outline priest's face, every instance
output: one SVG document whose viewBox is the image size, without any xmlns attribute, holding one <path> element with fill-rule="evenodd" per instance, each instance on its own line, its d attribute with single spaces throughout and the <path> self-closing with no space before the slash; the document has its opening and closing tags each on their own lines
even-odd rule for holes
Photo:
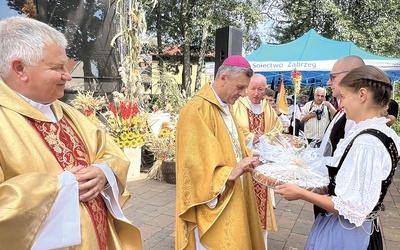
<svg viewBox="0 0 400 250">
<path fill-rule="evenodd" d="M 21 92 L 21 94 L 36 102 L 44 104 L 51 103 L 57 99 L 62 97 L 64 94 L 65 85 L 67 81 L 71 80 L 71 76 L 65 66 L 68 60 L 65 49 L 55 44 L 45 45 L 43 59 L 36 65 L 24 65 L 25 79 L 24 77 L 25 87 Z"/>
<path fill-rule="evenodd" d="M 232 74 L 228 75 L 228 74 L 225 75 L 225 79 L 223 89 L 223 93 L 221 97 L 220 97 L 223 102 L 233 105 L 240 96 L 244 97 L 245 95 L 246 89 L 249 85 L 250 77 L 241 72 L 242 73 Z"/>
<path fill-rule="evenodd" d="M 262 81 L 261 81 L 253 76 L 250 81 L 250 83 L 247 89 L 247 94 L 250 101 L 254 104 L 260 104 L 261 100 L 264 98 L 266 87 L 266 83 Z"/>
</svg>

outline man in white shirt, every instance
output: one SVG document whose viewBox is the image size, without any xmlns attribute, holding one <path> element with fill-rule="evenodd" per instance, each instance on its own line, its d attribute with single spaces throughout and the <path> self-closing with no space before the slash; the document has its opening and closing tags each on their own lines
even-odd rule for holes
<svg viewBox="0 0 400 250">
<path fill-rule="evenodd" d="M 301 116 L 301 120 L 304 124 L 304 134 L 309 143 L 314 142 L 316 147 L 318 147 L 322 139 L 326 129 L 331 119 L 331 115 L 333 115 L 336 111 L 332 104 L 325 100 L 326 93 L 326 89 L 321 87 L 315 88 L 314 96 L 314 100 L 306 103 L 303 108 Z"/>
</svg>

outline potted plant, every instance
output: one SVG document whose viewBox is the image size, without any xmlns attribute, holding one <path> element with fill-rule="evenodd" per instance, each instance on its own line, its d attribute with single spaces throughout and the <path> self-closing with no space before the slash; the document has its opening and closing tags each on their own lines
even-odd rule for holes
<svg viewBox="0 0 400 250">
<path fill-rule="evenodd" d="M 156 160 L 149 172 L 147 178 L 151 179 L 155 179 L 164 180 L 168 183 L 175 184 L 176 182 L 175 173 L 175 124 L 172 122 L 165 122 L 161 124 L 161 128 L 158 135 L 152 134 L 151 133 L 148 144 L 149 150 L 153 152 Z"/>
</svg>

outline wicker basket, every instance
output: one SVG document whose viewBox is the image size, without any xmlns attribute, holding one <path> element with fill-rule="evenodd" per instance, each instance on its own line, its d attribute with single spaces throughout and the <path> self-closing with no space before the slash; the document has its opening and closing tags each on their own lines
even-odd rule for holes
<svg viewBox="0 0 400 250">
<path fill-rule="evenodd" d="M 161 171 L 165 181 L 168 183 L 172 184 L 176 184 L 176 177 L 175 162 L 173 161 L 163 161 L 161 165 Z"/>
</svg>

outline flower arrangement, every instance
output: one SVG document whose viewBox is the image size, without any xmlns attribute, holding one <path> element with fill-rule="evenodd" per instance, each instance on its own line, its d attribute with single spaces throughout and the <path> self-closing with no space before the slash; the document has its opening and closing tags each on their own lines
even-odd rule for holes
<svg viewBox="0 0 400 250">
<path fill-rule="evenodd" d="M 144 145 L 148 129 L 147 124 L 147 113 L 142 112 L 137 102 L 131 100 L 127 100 L 123 94 L 115 91 L 113 94 L 113 103 L 107 98 L 107 112 L 103 114 L 105 121 L 107 131 L 114 139 L 117 144 L 120 148 L 136 148 Z"/>
<path fill-rule="evenodd" d="M 85 115 L 97 125 L 101 125 L 101 121 L 97 118 L 96 113 L 101 110 L 104 106 L 106 102 L 104 97 L 98 96 L 99 97 L 94 97 L 94 92 L 90 91 L 88 91 L 84 93 L 80 91 L 79 90 L 77 95 L 75 99 L 71 101 L 71 105 L 77 109 Z"/>
<path fill-rule="evenodd" d="M 159 160 L 170 161 L 174 161 L 175 159 L 175 125 L 170 122 L 164 122 L 161 126 L 161 128 L 158 136 L 154 136 L 151 140 L 151 144 L 149 148 L 150 151 L 154 152 L 155 158 Z"/>
<path fill-rule="evenodd" d="M 294 89 L 296 94 L 299 94 L 300 90 L 300 86 L 302 78 L 302 75 L 300 71 L 297 71 L 297 69 L 294 69 L 291 74 L 292 81 L 294 85 Z"/>
<path fill-rule="evenodd" d="M 156 161 L 153 165 L 148 174 L 148 179 L 158 179 L 162 180 L 163 179 L 160 167 L 163 161 L 175 161 L 175 133 L 176 129 L 175 128 L 175 124 L 171 122 L 165 122 L 161 124 L 161 128 L 158 135 L 152 135 L 148 142 L 149 150 L 153 152 L 156 159 Z"/>
</svg>

